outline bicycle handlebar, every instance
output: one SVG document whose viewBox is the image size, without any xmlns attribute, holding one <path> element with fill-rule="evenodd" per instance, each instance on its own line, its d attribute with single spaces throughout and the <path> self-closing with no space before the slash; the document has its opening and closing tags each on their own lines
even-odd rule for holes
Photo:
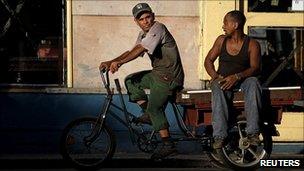
<svg viewBox="0 0 304 171">
<path fill-rule="evenodd" d="M 107 89 L 108 93 L 110 93 L 111 92 L 110 87 L 109 74 L 109 70 L 103 69 L 101 71 L 100 69 L 100 74 L 102 82 L 105 88 Z"/>
<path fill-rule="evenodd" d="M 102 81 L 102 82 L 108 93 L 108 94 L 112 94 L 112 92 L 110 88 L 109 74 L 109 70 L 103 69 L 104 70 L 100 70 L 100 74 Z M 121 86 L 118 79 L 114 79 L 115 84 L 118 92 L 122 91 L 121 90 Z"/>
</svg>

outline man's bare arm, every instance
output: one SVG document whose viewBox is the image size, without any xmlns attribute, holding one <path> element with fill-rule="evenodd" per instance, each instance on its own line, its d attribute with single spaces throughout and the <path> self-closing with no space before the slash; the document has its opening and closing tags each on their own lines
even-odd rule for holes
<svg viewBox="0 0 304 171">
<path fill-rule="evenodd" d="M 113 73 L 119 70 L 118 69 L 118 68 L 125 63 L 126 63 L 135 59 L 139 56 L 144 52 L 147 50 L 140 44 L 137 45 L 122 58 L 120 60 L 114 61 L 112 62 L 110 67 L 110 71 Z"/>
<path fill-rule="evenodd" d="M 250 68 L 247 69 L 240 73 L 240 75 L 243 79 L 244 78 L 256 75 L 257 74 L 260 72 L 260 64 L 261 60 L 260 47 L 259 43 L 255 40 L 251 39 L 249 45 L 249 52 L 250 64 Z"/>
<path fill-rule="evenodd" d="M 129 51 L 127 51 L 125 52 L 116 58 L 109 61 L 107 61 L 101 62 L 101 63 L 99 67 L 100 70 L 107 69 L 109 69 L 111 65 L 111 63 L 115 61 L 119 61 L 124 58 L 128 55 Z"/>
<path fill-rule="evenodd" d="M 219 75 L 216 71 L 215 69 L 214 62 L 220 54 L 222 44 L 225 37 L 226 36 L 222 35 L 218 37 L 214 43 L 213 47 L 211 48 L 206 57 L 204 63 L 205 68 L 207 72 L 211 77 L 212 80 L 216 79 Z"/>
<path fill-rule="evenodd" d="M 131 51 L 127 51 L 125 52 L 116 58 L 112 60 L 111 61 L 111 62 L 118 61 L 119 61 L 125 58 L 130 52 Z"/>
<path fill-rule="evenodd" d="M 103 62 L 102 61 L 99 68 L 102 69 L 109 69 L 112 63 L 115 62 L 116 64 L 114 65 L 117 65 L 118 64 L 119 66 L 132 60 L 136 58 L 142 53 L 146 50 L 139 44 L 140 45 L 136 45 L 131 51 L 127 51 L 122 54 L 116 58 L 112 60 Z"/>
<path fill-rule="evenodd" d="M 139 56 L 144 52 L 147 50 L 140 44 L 139 44 L 137 45 L 130 51 L 128 51 L 130 52 L 123 57 L 125 58 L 122 58 L 118 61 L 116 62 L 119 62 L 120 66 L 121 65 L 128 62 L 133 60 L 137 58 Z"/>
</svg>

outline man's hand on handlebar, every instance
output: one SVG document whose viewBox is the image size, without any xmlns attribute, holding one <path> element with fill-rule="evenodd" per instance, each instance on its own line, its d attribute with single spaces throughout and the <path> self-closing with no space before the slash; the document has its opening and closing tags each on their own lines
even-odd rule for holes
<svg viewBox="0 0 304 171">
<path fill-rule="evenodd" d="M 112 74 L 118 71 L 119 67 L 122 65 L 121 62 L 115 61 L 113 61 L 110 66 L 110 70 Z"/>
<path fill-rule="evenodd" d="M 100 67 L 99 65 L 99 70 L 104 71 L 110 70 L 109 69 L 110 67 L 112 62 L 110 61 L 104 61 L 106 62 L 101 62 Z"/>
</svg>

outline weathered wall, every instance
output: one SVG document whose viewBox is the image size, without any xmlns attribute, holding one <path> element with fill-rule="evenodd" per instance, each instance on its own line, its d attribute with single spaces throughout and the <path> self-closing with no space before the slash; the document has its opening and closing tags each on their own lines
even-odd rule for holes
<svg viewBox="0 0 304 171">
<path fill-rule="evenodd" d="M 120 15 L 127 16 L 133 16 L 131 11 L 134 6 L 138 3 L 144 2 L 148 3 L 156 14 L 160 16 L 199 16 L 198 3 L 200 3 L 196 0 L 191 1 L 187 0 L 172 0 L 174 1 L 166 0 L 162 1 L 148 0 L 144 1 L 126 0 L 114 0 L 116 1 L 110 0 L 74 0 L 72 6 L 73 4 L 73 14 L 80 15 L 107 15 L 122 16 Z"/>
<path fill-rule="evenodd" d="M 131 10 L 139 1 L 73 1 L 73 87 L 78 88 L 94 88 L 99 87 L 100 81 L 97 69 L 85 70 L 83 66 L 95 67 L 99 65 L 100 61 L 113 59 L 125 51 L 130 50 L 133 46 L 140 30 L 138 26 L 134 23 Z M 201 82 L 198 75 L 200 21 L 199 16 L 199 1 L 148 1 L 151 7 L 154 11 L 156 15 L 156 20 L 165 24 L 176 40 L 179 48 L 186 76 L 185 81 L 185 87 L 191 89 L 201 88 Z M 119 72 L 113 76 L 123 80 L 126 75 L 135 72 L 151 68 L 149 59 L 146 55 L 144 58 L 137 59 L 121 67 Z"/>
</svg>

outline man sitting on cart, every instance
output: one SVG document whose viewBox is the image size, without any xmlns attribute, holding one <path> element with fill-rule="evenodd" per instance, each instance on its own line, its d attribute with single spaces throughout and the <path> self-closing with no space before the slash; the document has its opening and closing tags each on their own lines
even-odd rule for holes
<svg viewBox="0 0 304 171">
<path fill-rule="evenodd" d="M 207 55 L 204 64 L 206 70 L 211 77 L 212 103 L 212 117 L 213 135 L 214 139 L 213 148 L 216 149 L 222 148 L 227 137 L 228 122 L 229 116 L 229 110 L 232 104 L 233 90 L 239 88 L 244 92 L 245 107 L 245 111 L 247 122 L 246 130 L 250 144 L 254 146 L 258 146 L 260 142 L 259 137 L 259 113 L 261 109 L 261 96 L 262 90 L 259 82 L 256 77 L 260 71 L 260 47 L 258 42 L 244 34 L 243 30 L 246 19 L 242 12 L 235 10 L 236 11 L 231 11 L 226 14 L 223 21 L 223 29 L 226 35 L 220 35 L 215 41 L 213 46 Z M 219 56 L 219 67 L 217 71 L 215 69 L 214 62 Z"/>
<path fill-rule="evenodd" d="M 177 152 L 175 145 L 170 139 L 169 129 L 169 125 L 164 111 L 169 98 L 176 89 L 183 86 L 184 74 L 179 52 L 175 41 L 173 37 L 167 29 L 165 25 L 154 20 L 155 18 L 151 8 L 147 3 L 139 3 L 133 8 L 132 12 L 136 23 L 142 30 L 139 34 L 135 46 L 129 51 L 127 51 L 118 57 L 110 61 L 105 61 L 100 64 L 100 69 L 109 69 L 113 73 L 117 71 L 121 65 L 133 60 L 140 56 L 143 56 L 146 52 L 150 57 L 153 69 L 148 71 L 143 71 L 132 74 L 126 77 L 125 83 L 129 96 L 131 102 L 135 102 L 143 109 L 144 113 L 142 116 L 133 121 L 137 123 L 139 122 L 153 125 L 154 130 L 159 132 L 163 143 L 162 147 L 155 152 L 151 157 L 156 159 L 165 157 Z M 145 93 L 144 89 L 150 89 L 149 100 Z"/>
</svg>

